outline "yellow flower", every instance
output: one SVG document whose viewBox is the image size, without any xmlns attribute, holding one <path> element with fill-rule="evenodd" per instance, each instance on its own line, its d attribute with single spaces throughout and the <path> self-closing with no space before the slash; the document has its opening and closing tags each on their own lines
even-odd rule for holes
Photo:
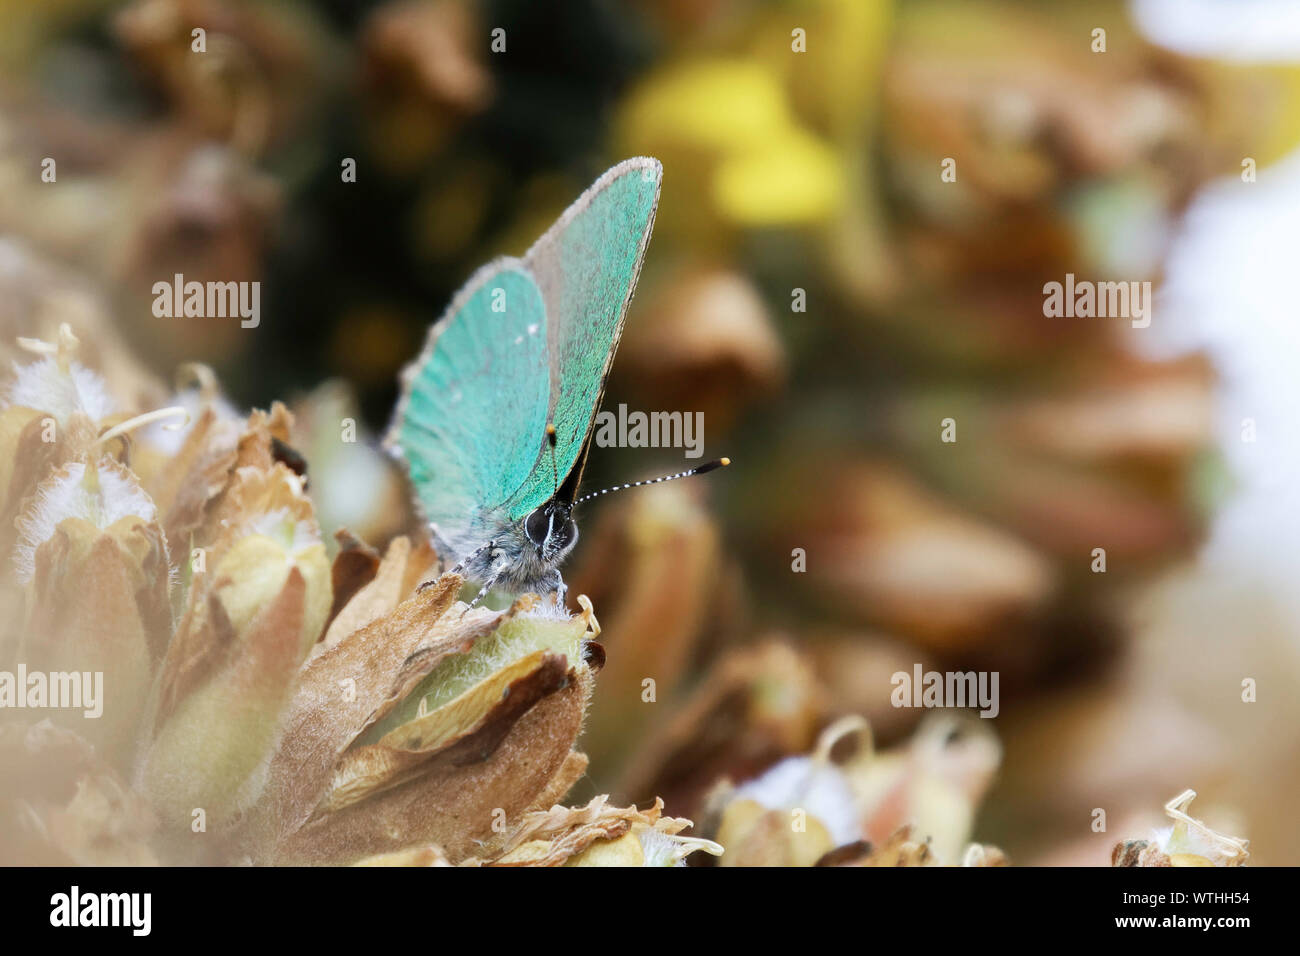
<svg viewBox="0 0 1300 956">
<path fill-rule="evenodd" d="M 668 227 L 709 211 L 726 223 L 739 227 L 798 226 L 826 221 L 840 206 L 844 193 L 844 168 L 830 144 L 797 122 L 778 76 L 759 62 L 718 57 L 689 60 L 669 65 L 650 75 L 628 98 L 619 124 L 621 149 L 630 153 L 645 152 L 661 157 L 667 167 L 678 171 L 675 191 L 664 197 L 660 217 Z"/>
</svg>

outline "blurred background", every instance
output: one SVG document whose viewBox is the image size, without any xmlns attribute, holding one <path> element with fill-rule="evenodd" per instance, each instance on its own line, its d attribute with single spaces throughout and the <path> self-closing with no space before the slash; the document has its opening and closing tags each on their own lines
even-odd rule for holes
<svg viewBox="0 0 1300 956">
<path fill-rule="evenodd" d="M 262 0 L 0 0 L 0 353 L 70 322 L 116 395 L 143 411 L 166 403 L 186 362 L 208 365 L 235 408 L 288 401 L 324 532 L 345 526 L 375 546 L 412 525 L 402 481 L 374 445 L 396 398 L 396 377 L 461 282 L 493 255 L 521 252 L 605 168 L 630 155 L 655 155 L 666 168 L 658 219 L 606 403 L 704 413 L 705 456 L 730 455 L 737 466 L 707 479 L 630 494 L 586 513 L 569 584 L 594 599 L 608 653 L 582 743 L 592 763 L 576 797 L 666 798 L 668 812 L 708 820 L 724 778 L 739 784 L 817 746 L 819 732 L 845 714 L 868 718 L 875 748 L 910 754 L 911 795 L 952 792 L 959 829 L 1027 864 L 1109 864 L 1111 845 L 1161 822 L 1160 806 L 1186 787 L 1200 792 L 1197 816 L 1252 841 L 1252 863 L 1300 864 L 1300 694 L 1298 345 L 1293 279 L 1300 206 L 1300 16 L 1288 3 L 921 0 L 517 0 Z M 914 668 L 1000 672 L 1001 714 L 931 760 L 920 710 L 892 708 L 890 674 Z M 261 280 L 261 323 L 154 317 L 152 285 L 177 273 L 196 281 Z M 1043 283 L 1078 278 L 1154 282 L 1153 321 L 1043 317 Z M 681 469 L 679 451 L 597 448 L 588 471 L 596 487 Z M 338 440 L 345 418 L 360 422 L 362 443 Z M 57 157 L 57 182 L 41 180 L 43 158 Z M 1258 681 L 1258 701 L 1242 702 L 1244 679 Z M 939 440 L 945 418 L 956 421 L 957 442 Z M 206 52 L 192 52 L 193 27 L 205 29 Z M 656 679 L 655 705 L 642 701 L 644 678 Z"/>
</svg>

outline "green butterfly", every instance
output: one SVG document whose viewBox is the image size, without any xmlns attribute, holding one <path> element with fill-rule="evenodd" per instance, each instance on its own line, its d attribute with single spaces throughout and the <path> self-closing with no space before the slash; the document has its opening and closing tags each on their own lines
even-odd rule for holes
<svg viewBox="0 0 1300 956">
<path fill-rule="evenodd" d="M 384 444 L 406 464 L 419 507 L 441 555 L 456 558 L 454 571 L 483 584 L 471 607 L 492 590 L 554 592 L 562 605 L 566 588 L 558 567 L 578 540 L 573 506 L 605 492 L 576 497 L 591 444 L 593 426 L 653 226 L 663 171 L 658 160 L 643 157 L 624 161 L 603 174 L 521 258 L 502 257 L 478 270 L 455 296 L 443 317 L 431 328 L 423 354 L 402 373 L 402 392 Z M 630 487 L 706 472 L 726 462 L 725 458 L 676 475 L 620 486 Z"/>
</svg>

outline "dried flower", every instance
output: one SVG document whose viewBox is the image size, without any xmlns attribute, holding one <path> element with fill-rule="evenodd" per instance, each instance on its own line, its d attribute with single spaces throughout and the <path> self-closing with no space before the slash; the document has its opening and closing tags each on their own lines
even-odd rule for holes
<svg viewBox="0 0 1300 956">
<path fill-rule="evenodd" d="M 42 357 L 24 364 L 15 363 L 13 378 L 5 390 L 0 419 L 0 548 L 7 551 L 15 545 L 14 520 L 48 520 L 56 513 L 47 509 L 42 515 L 20 517 L 19 510 L 37 490 L 37 484 L 55 467 L 84 458 L 103 431 L 122 419 L 102 377 L 73 359 L 80 342 L 66 322 L 59 327 L 57 343 L 20 338 L 19 346 Z M 35 545 L 29 535 L 17 562 L 20 578 L 30 578 L 32 555 Z"/>
<path fill-rule="evenodd" d="M 383 556 L 346 531 L 331 564 L 291 439 L 293 417 L 279 404 L 238 424 L 206 370 L 191 369 L 200 387 L 180 394 L 184 405 L 117 423 L 101 381 L 70 359 L 76 340 L 67 329 L 49 356 L 21 369 L 10 396 L 37 405 L 64 435 L 63 461 L 35 461 L 18 520 L 6 600 L 25 608 L 25 627 L 4 642 L 5 657 L 55 669 L 91 667 L 104 673 L 104 720 L 33 730 L 9 722 L 0 727 L 0 760 L 18 772 L 58 747 L 78 755 L 68 768 L 86 768 L 43 797 L 36 775 L 0 799 L 0 813 L 21 829 L 22 859 L 269 863 L 674 865 L 709 843 L 680 835 L 689 821 L 661 816 L 662 801 L 647 810 L 609 808 L 604 799 L 573 811 L 557 805 L 588 766 L 574 746 L 604 652 L 594 640 L 600 628 L 585 595 L 578 616 L 528 594 L 503 613 L 459 604 L 460 577 L 438 574 L 428 541 L 393 538 Z M 172 431 L 149 430 L 150 421 L 181 413 L 188 421 Z M 103 746 L 104 759 L 92 756 L 90 740 Z"/>
<path fill-rule="evenodd" d="M 783 865 L 982 865 L 995 856 L 974 854 L 967 846 L 975 809 L 997 764 L 998 749 L 987 732 L 973 730 L 963 739 L 954 735 L 956 727 L 952 717 L 925 721 L 910 745 L 897 752 L 874 753 L 869 725 L 859 717 L 845 717 L 824 729 L 812 754 L 784 759 L 756 778 L 736 786 L 723 782 L 710 796 L 707 817 L 717 822 L 709 829 L 726 849 L 721 861 L 724 866 Z"/>
<path fill-rule="evenodd" d="M 157 861 L 148 844 L 155 824 L 150 809 L 88 743 L 73 732 L 44 720 L 30 724 L 15 723 L 0 725 L 0 764 L 7 772 L 0 776 L 0 857 L 9 865 L 90 865 L 105 866 L 152 865 Z"/>
<path fill-rule="evenodd" d="M 152 799 L 166 826 L 187 826 L 195 809 L 201 807 L 212 824 L 221 824 L 255 800 L 260 790 L 257 773 L 268 757 L 299 666 L 320 635 L 331 606 L 330 569 L 319 529 L 298 475 L 272 458 L 273 431 L 286 413 L 277 408 L 270 417 L 255 412 L 240 443 L 239 464 L 228 472 L 226 483 L 207 505 L 206 523 L 195 536 L 196 547 L 187 555 L 188 585 L 186 607 L 168 651 L 150 721 L 150 741 L 137 777 L 142 788 Z"/>
<path fill-rule="evenodd" d="M 1112 865 L 1122 867 L 1171 866 L 1243 866 L 1249 856 L 1247 840 L 1220 834 L 1186 812 L 1196 793 L 1187 789 L 1164 805 L 1166 814 L 1175 821 L 1172 826 L 1155 831 L 1149 840 L 1131 840 L 1116 844 L 1112 852 Z"/>
<path fill-rule="evenodd" d="M 154 663 L 161 655 L 171 634 L 170 576 L 167 548 L 151 502 L 129 470 L 111 459 L 96 457 L 62 466 L 39 485 L 17 522 L 18 539 L 13 558 L 13 571 L 24 586 L 27 609 L 19 657 L 32 667 L 53 672 L 83 672 L 102 675 L 105 696 L 97 704 L 103 711 L 86 729 L 87 736 L 115 753 L 128 745 L 150 683 Z"/>
<path fill-rule="evenodd" d="M 719 778 L 748 779 L 787 755 L 804 753 L 814 745 L 819 724 L 824 718 L 820 688 L 808 662 L 785 641 L 769 637 L 750 647 L 734 649 L 721 656 L 688 695 L 673 702 L 673 712 L 655 726 L 636 750 L 636 759 L 630 763 L 614 791 L 636 795 L 663 794 L 668 805 L 694 811 Z"/>
<path fill-rule="evenodd" d="M 594 797 L 585 807 L 567 808 L 558 806 L 528 814 L 509 834 L 489 858 L 467 860 L 465 865 L 508 866 L 612 866 L 657 867 L 683 865 L 688 855 L 701 850 L 716 856 L 722 854 L 722 848 L 712 841 L 682 836 L 681 831 L 691 826 L 691 821 L 662 816 L 663 803 L 659 799 L 647 810 L 610 807 L 608 795 Z"/>
</svg>

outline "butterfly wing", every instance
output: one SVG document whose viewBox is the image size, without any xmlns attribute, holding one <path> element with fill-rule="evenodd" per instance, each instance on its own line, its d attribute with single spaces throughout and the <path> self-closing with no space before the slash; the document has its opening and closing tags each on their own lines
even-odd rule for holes
<svg viewBox="0 0 1300 956">
<path fill-rule="evenodd" d="M 561 484 L 577 485 L 565 480 L 584 459 L 587 441 L 603 392 L 653 226 L 663 169 L 658 160 L 643 157 L 626 160 L 604 173 L 531 248 L 523 260 L 540 287 L 549 320 L 547 335 L 550 369 L 550 420 L 556 427 L 555 464 Z M 533 470 L 508 505 L 510 517 L 520 518 L 549 499 L 556 490 L 548 453 L 544 448 Z"/>
<path fill-rule="evenodd" d="M 550 401 L 547 316 L 542 293 L 522 260 L 499 259 L 475 273 L 453 300 L 444 316 L 431 328 L 423 354 L 402 373 L 402 394 L 384 443 L 406 461 L 413 488 L 426 519 L 436 525 L 439 536 L 457 552 L 473 546 L 487 514 L 503 507 L 531 477 L 543 439 Z"/>
</svg>

